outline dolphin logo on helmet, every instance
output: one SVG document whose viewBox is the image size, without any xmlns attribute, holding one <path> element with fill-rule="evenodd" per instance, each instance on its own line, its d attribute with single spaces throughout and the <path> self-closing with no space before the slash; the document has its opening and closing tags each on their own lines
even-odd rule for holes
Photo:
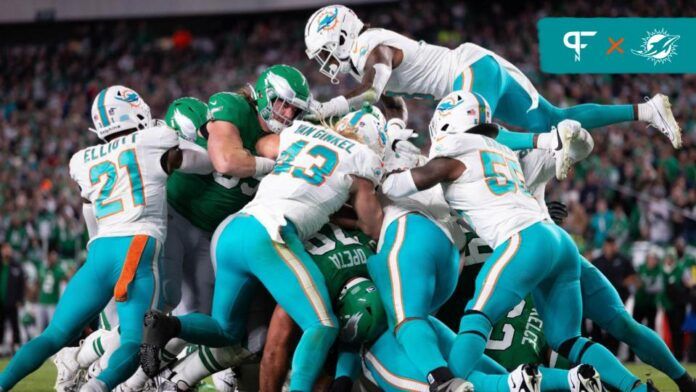
<svg viewBox="0 0 696 392">
<path fill-rule="evenodd" d="M 342 5 L 330 5 L 317 10 L 308 20 L 305 30 L 305 36 L 306 54 L 310 60 L 315 59 L 319 64 L 321 73 L 331 78 L 332 83 L 338 84 L 338 73 L 347 73 L 351 71 L 350 53 L 359 35 L 365 25 L 352 10 Z"/>
<path fill-rule="evenodd" d="M 491 123 L 492 119 L 490 107 L 485 99 L 479 94 L 461 90 L 452 92 L 443 98 L 438 104 L 429 125 L 430 136 L 433 140 L 446 134 L 465 133 L 477 125 Z"/>
<path fill-rule="evenodd" d="M 334 28 L 337 24 L 337 20 L 339 9 L 338 11 L 338 7 L 333 7 L 333 13 L 329 12 L 329 10 L 324 11 L 325 13 L 320 16 L 319 22 L 317 26 L 317 32 L 324 30 L 330 30 Z"/>
<path fill-rule="evenodd" d="M 95 132 L 100 139 L 105 140 L 110 135 L 131 129 L 141 130 L 151 126 L 152 119 L 149 107 L 137 92 L 124 86 L 117 85 L 101 90 L 97 95 L 93 103 L 91 112 L 94 128 L 90 128 L 91 131 Z"/>
</svg>

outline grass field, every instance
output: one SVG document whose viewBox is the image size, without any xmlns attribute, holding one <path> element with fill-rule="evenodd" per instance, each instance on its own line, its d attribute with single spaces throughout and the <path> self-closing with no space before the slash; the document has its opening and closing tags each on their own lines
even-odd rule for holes
<svg viewBox="0 0 696 392">
<path fill-rule="evenodd" d="M 51 361 L 48 361 L 37 371 L 18 384 L 13 390 L 15 392 L 52 392 L 56 374 L 55 367 Z M 644 380 L 648 378 L 652 379 L 661 392 L 676 392 L 677 388 L 668 378 L 651 367 L 646 365 L 628 365 L 630 370 Z M 690 364 L 686 366 L 691 374 L 696 374 L 696 364 Z M 4 359 L 0 361 L 0 370 L 3 370 L 9 360 Z"/>
</svg>

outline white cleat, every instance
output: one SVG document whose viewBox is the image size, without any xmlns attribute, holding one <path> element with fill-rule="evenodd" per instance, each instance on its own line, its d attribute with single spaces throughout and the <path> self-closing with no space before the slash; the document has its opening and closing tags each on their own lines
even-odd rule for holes
<svg viewBox="0 0 696 392">
<path fill-rule="evenodd" d="M 556 161 L 555 170 L 556 177 L 558 180 L 562 180 L 566 179 L 569 170 L 573 163 L 570 152 L 571 148 L 571 142 L 578 137 L 582 128 L 580 123 L 574 120 L 564 120 L 559 123 L 557 127 L 552 130 L 552 133 L 556 136 L 558 143 L 554 153 Z"/>
<path fill-rule="evenodd" d="M 214 384 L 217 391 L 222 392 L 234 392 L 236 389 L 236 378 L 234 373 L 230 368 L 213 374 L 212 379 Z"/>
<path fill-rule="evenodd" d="M 601 392 L 605 391 L 601 382 L 599 372 L 596 371 L 592 365 L 582 364 L 569 370 L 568 375 L 568 381 L 571 392 Z"/>
<path fill-rule="evenodd" d="M 650 99 L 645 98 L 645 102 L 652 110 L 652 118 L 648 120 L 649 124 L 656 128 L 662 133 L 669 138 L 674 148 L 678 149 L 682 147 L 682 139 L 681 130 L 671 110 L 671 104 L 668 97 L 662 94 L 657 94 Z"/>
<path fill-rule="evenodd" d="M 109 390 L 104 382 L 98 379 L 94 378 L 95 379 L 91 379 L 79 389 L 79 392 L 109 392 Z"/>
<path fill-rule="evenodd" d="M 540 392 L 540 389 L 542 376 L 536 365 L 528 364 L 524 364 L 519 366 L 508 375 L 508 385 L 511 392 Z"/>
<path fill-rule="evenodd" d="M 474 392 L 473 384 L 465 380 L 458 378 L 453 378 L 448 381 L 438 385 L 430 387 L 430 392 Z"/>
<path fill-rule="evenodd" d="M 65 347 L 58 352 L 54 358 L 53 361 L 57 368 L 57 376 L 55 386 L 55 390 L 59 392 L 73 392 L 77 390 L 80 373 L 80 367 L 77 361 L 77 355 L 79 351 L 80 347 Z"/>
</svg>

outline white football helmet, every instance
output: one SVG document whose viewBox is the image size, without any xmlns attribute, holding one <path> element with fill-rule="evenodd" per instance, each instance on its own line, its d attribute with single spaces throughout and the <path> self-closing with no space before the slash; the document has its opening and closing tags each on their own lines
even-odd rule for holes
<svg viewBox="0 0 696 392">
<path fill-rule="evenodd" d="M 95 99 L 92 106 L 91 113 L 95 129 L 89 129 L 97 134 L 100 139 L 104 140 L 108 136 L 126 130 L 136 128 L 134 129 L 141 130 L 151 126 L 152 122 L 150 108 L 140 96 L 138 93 L 131 89 L 120 85 L 115 85 L 102 90 Z"/>
<path fill-rule="evenodd" d="M 310 17 L 306 25 L 305 34 L 306 53 L 310 60 L 316 59 L 320 66 L 320 72 L 329 77 L 334 84 L 338 84 L 337 73 L 350 73 L 350 53 L 357 38 L 363 28 L 364 24 L 351 9 L 341 5 L 332 5 L 321 8 Z"/>
<path fill-rule="evenodd" d="M 447 134 L 453 134 L 466 132 L 477 125 L 491 123 L 492 117 L 490 108 L 487 102 L 480 94 L 461 90 L 452 92 L 446 96 L 439 102 L 429 125 L 429 130 L 431 139 L 435 139 L 438 135 Z"/>
<path fill-rule="evenodd" d="M 347 114 L 336 124 L 335 129 L 339 134 L 354 134 L 358 136 L 360 142 L 366 145 L 372 150 L 381 158 L 384 156 L 387 139 L 385 117 L 377 107 L 366 105 L 360 110 L 356 111 Z"/>
</svg>

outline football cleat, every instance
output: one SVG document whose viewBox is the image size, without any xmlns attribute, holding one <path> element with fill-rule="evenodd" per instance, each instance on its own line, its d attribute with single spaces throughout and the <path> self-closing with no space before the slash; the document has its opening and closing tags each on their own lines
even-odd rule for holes
<svg viewBox="0 0 696 392">
<path fill-rule="evenodd" d="M 649 379 L 646 381 L 647 391 L 650 392 L 659 392 L 659 391 L 656 387 L 651 379 Z"/>
<path fill-rule="evenodd" d="M 55 384 L 55 390 L 59 392 L 72 392 L 77 390 L 80 373 L 80 367 L 77 361 L 77 355 L 79 351 L 80 347 L 65 347 L 58 352 L 54 358 L 53 361 L 57 369 L 57 376 Z"/>
<path fill-rule="evenodd" d="M 79 389 L 79 392 L 108 392 L 109 390 L 105 383 L 98 379 L 95 378 L 91 379 Z"/>
<path fill-rule="evenodd" d="M 140 363 L 143 370 L 148 377 L 153 378 L 160 372 L 160 352 L 167 342 L 178 335 L 181 327 L 179 320 L 173 316 L 168 316 L 164 313 L 156 310 L 152 310 L 147 312 L 144 319 L 143 338 L 140 348 Z"/>
<path fill-rule="evenodd" d="M 692 376 L 686 373 L 681 377 L 674 380 L 678 387 L 680 392 L 696 392 L 696 380 Z"/>
<path fill-rule="evenodd" d="M 563 120 L 551 132 L 557 137 L 557 144 L 554 153 L 556 161 L 555 170 L 557 180 L 564 180 L 567 176 L 569 170 L 573 163 L 570 152 L 571 148 L 571 141 L 578 137 L 581 129 L 581 125 L 579 122 L 572 120 Z"/>
<path fill-rule="evenodd" d="M 650 99 L 645 98 L 645 102 L 652 110 L 651 118 L 648 120 L 649 124 L 656 128 L 662 133 L 669 138 L 674 148 L 678 149 L 682 147 L 682 139 L 681 130 L 671 110 L 671 104 L 668 97 L 662 94 L 657 94 Z"/>
<path fill-rule="evenodd" d="M 582 364 L 569 370 L 568 375 L 568 381 L 571 392 L 603 392 L 604 390 L 600 379 L 600 375 L 592 365 Z"/>
<path fill-rule="evenodd" d="M 465 380 L 458 378 L 453 378 L 446 382 L 436 385 L 430 385 L 430 392 L 473 392 L 474 390 L 473 384 Z"/>
<path fill-rule="evenodd" d="M 540 388 L 542 376 L 536 365 L 530 364 L 524 364 L 519 366 L 508 375 L 508 385 L 511 392 L 540 392 Z"/>
<path fill-rule="evenodd" d="M 217 391 L 222 392 L 234 392 L 236 389 L 236 378 L 234 372 L 228 368 L 228 369 L 218 372 L 212 375 L 212 379 L 214 384 Z"/>
</svg>

